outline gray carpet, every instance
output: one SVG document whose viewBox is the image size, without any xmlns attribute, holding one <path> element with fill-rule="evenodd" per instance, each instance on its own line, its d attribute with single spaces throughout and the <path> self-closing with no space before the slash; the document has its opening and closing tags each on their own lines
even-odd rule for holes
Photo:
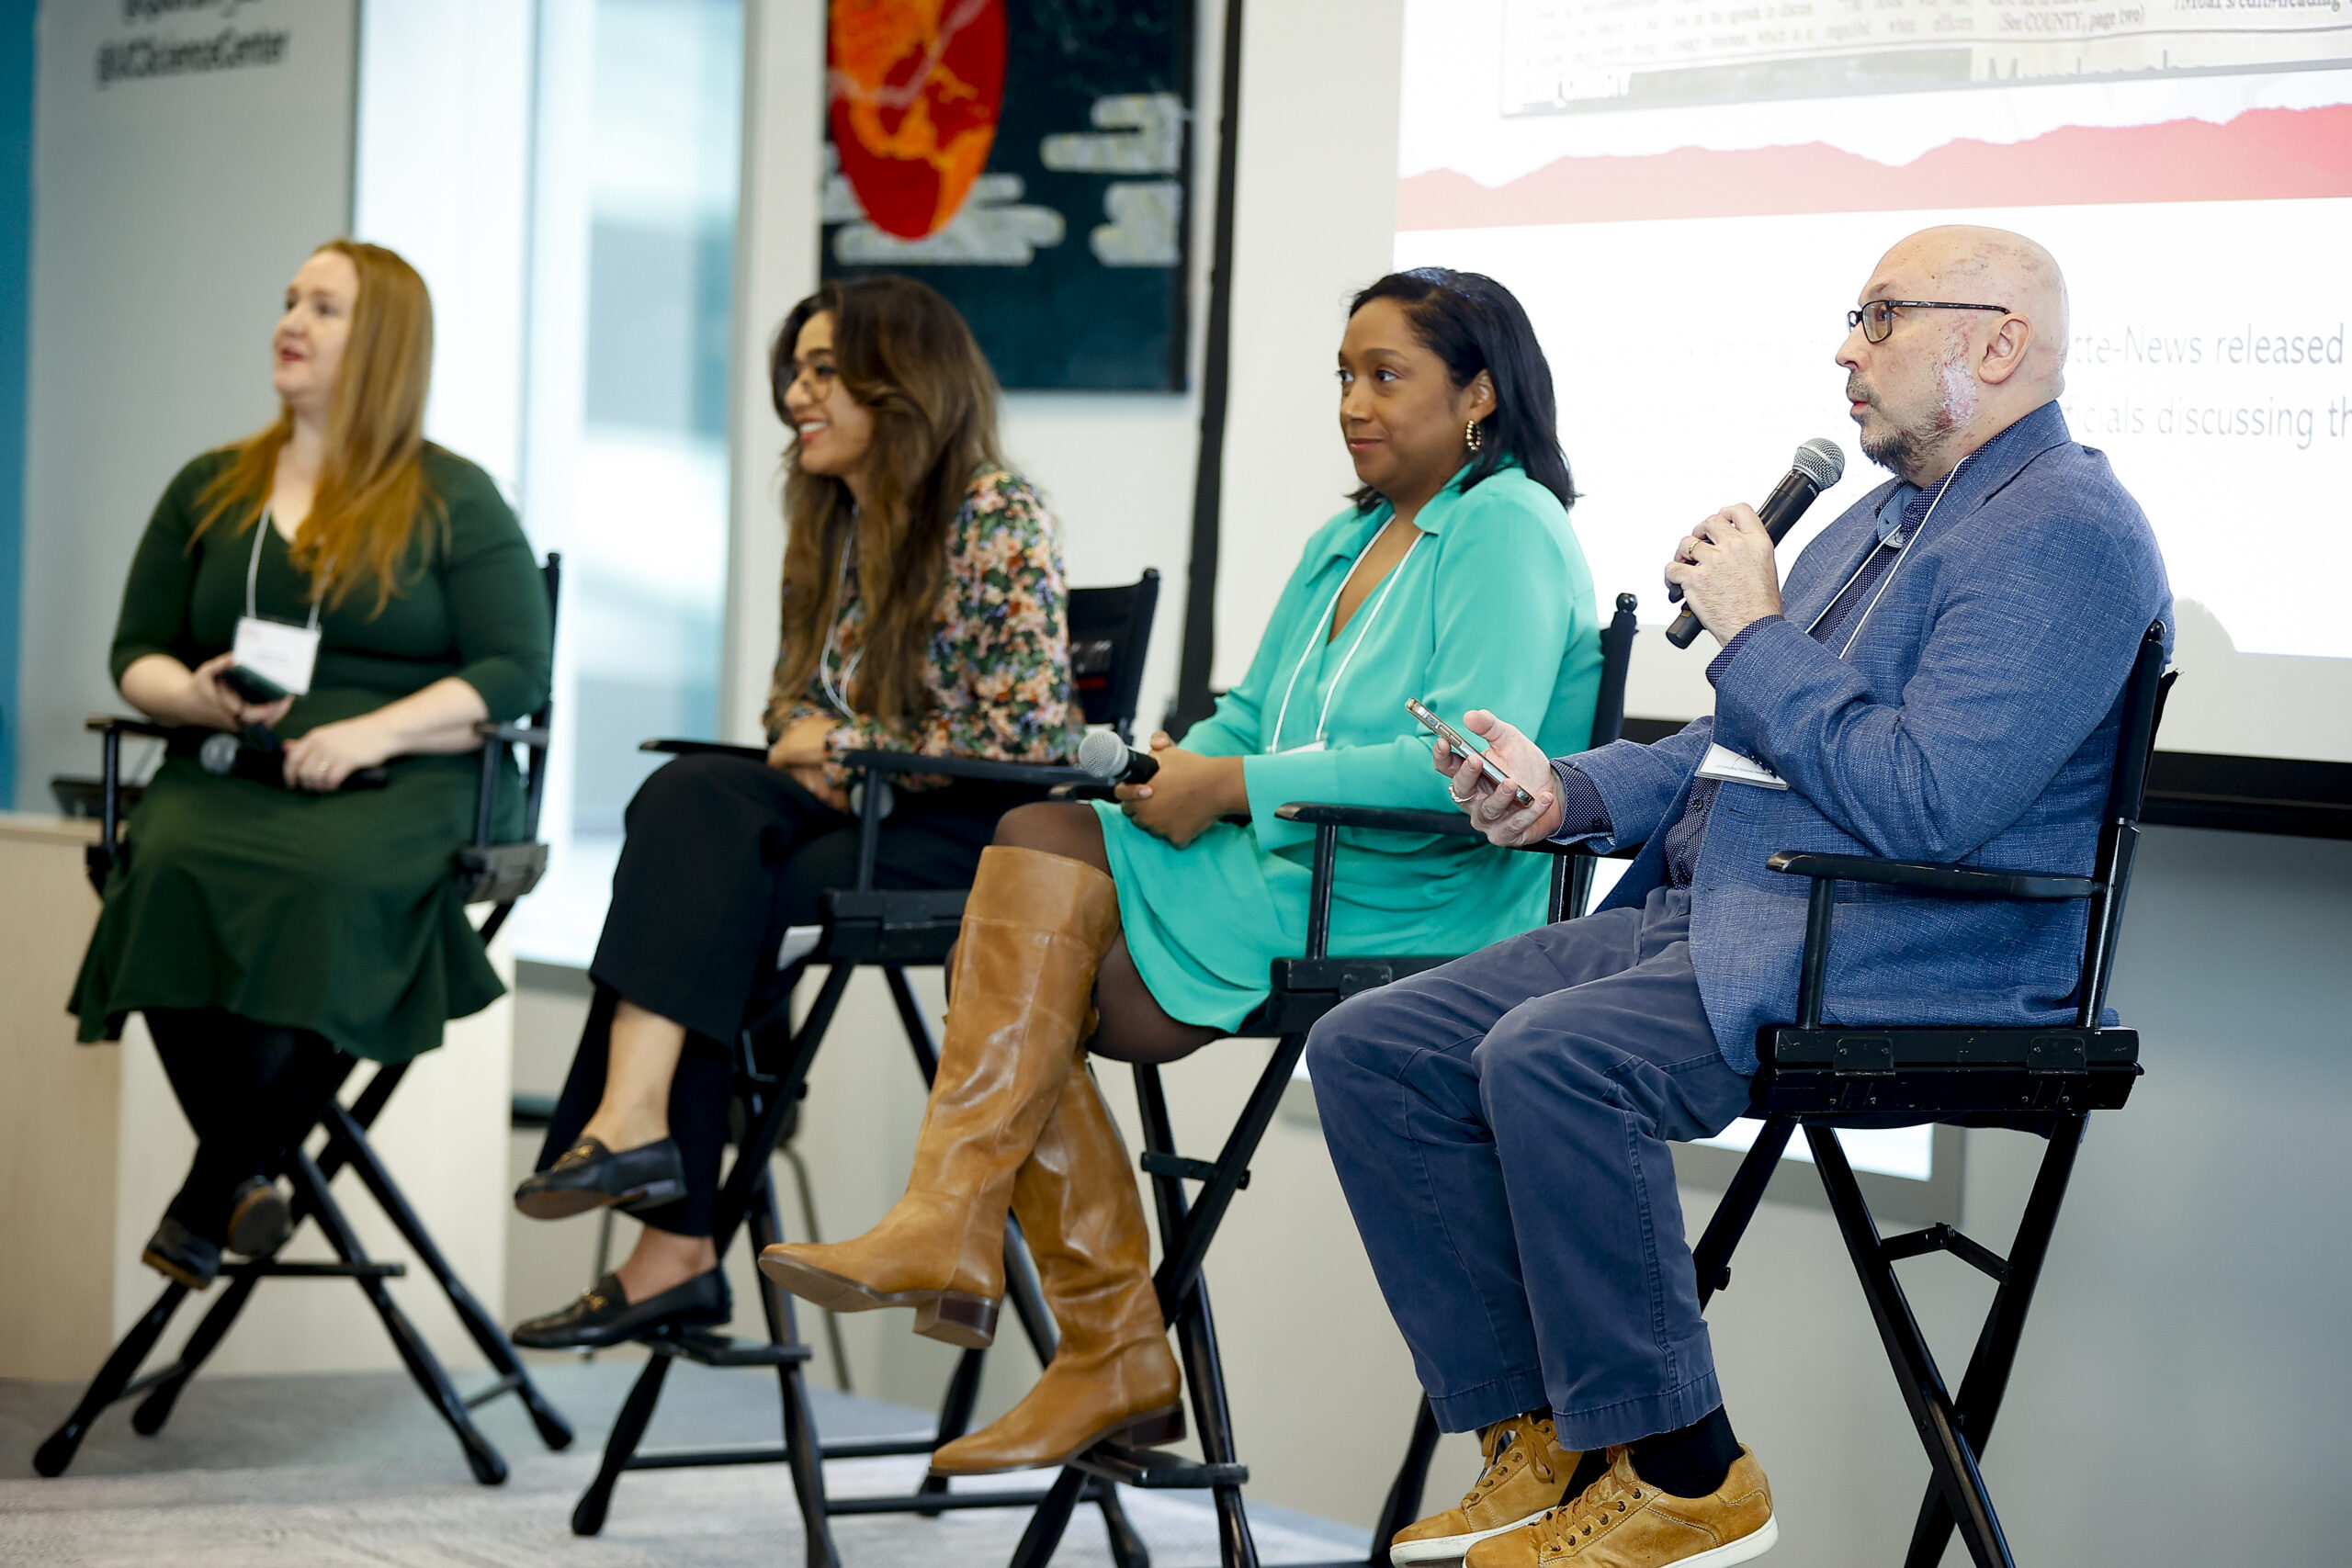
<svg viewBox="0 0 2352 1568">
<path fill-rule="evenodd" d="M 503 1487 L 475 1485 L 439 1421 L 401 1375 L 199 1379 L 161 1435 L 136 1437 L 121 1406 L 102 1416 L 66 1477 L 31 1478 L 30 1452 L 74 1403 L 78 1387 L 0 1382 L 0 1564 L 74 1568 L 775 1568 L 801 1561 L 801 1530 L 782 1466 L 634 1472 L 622 1478 L 604 1533 L 587 1540 L 569 1534 L 568 1519 L 636 1365 L 608 1359 L 534 1367 L 581 1435 L 569 1451 L 548 1454 L 513 1400 L 498 1400 L 477 1414 L 514 1472 Z M 832 1531 L 847 1568 L 1007 1562 L 1028 1517 L 1022 1507 L 835 1519 Z M 645 1447 L 775 1442 L 777 1431 L 774 1385 L 763 1378 L 677 1368 Z M 1205 1568 L 1218 1560 L 1214 1515 L 1195 1495 L 1122 1494 L 1157 1568 Z M 1361 1556 L 1363 1533 L 1274 1508 L 1251 1508 L 1260 1550 L 1269 1565 Z M 922 1414 L 818 1390 L 820 1427 L 833 1438 L 902 1433 L 923 1423 Z M 835 1461 L 828 1467 L 828 1490 L 840 1496 L 910 1490 L 923 1470 L 921 1459 Z M 1071 1568 L 1111 1562 L 1098 1513 L 1081 1508 L 1055 1562 Z M 976 1484 L 1035 1487 L 1037 1478 L 1012 1476 Z"/>
</svg>

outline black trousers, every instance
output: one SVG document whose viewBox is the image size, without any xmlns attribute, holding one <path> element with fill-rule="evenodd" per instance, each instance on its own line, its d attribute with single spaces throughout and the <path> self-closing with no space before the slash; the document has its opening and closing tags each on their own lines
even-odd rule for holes
<svg viewBox="0 0 2352 1568">
<path fill-rule="evenodd" d="M 856 884 L 857 820 L 827 806 L 782 773 L 750 759 L 701 753 L 679 757 L 650 775 L 628 807 L 611 905 L 590 971 L 597 993 L 538 1160 L 544 1170 L 575 1142 L 603 1098 L 614 1011 L 622 998 L 685 1027 L 688 1037 L 672 1084 L 668 1122 L 684 1160 L 687 1195 L 636 1217 L 657 1229 L 689 1236 L 710 1235 L 728 1127 L 735 1041 L 744 1027 L 784 1002 L 801 966 L 779 972 L 775 962 L 786 930 L 822 923 L 824 892 Z M 1038 793 L 994 786 L 953 785 L 934 791 L 902 792 L 880 831 L 875 886 L 885 888 L 967 887 L 1001 814 Z"/>
<path fill-rule="evenodd" d="M 356 1063 L 313 1032 L 268 1025 L 220 1009 L 190 1010 L 150 1009 L 144 1015 L 169 1081 L 199 1142 L 188 1175 L 166 1212 L 192 1233 L 217 1245 L 224 1242 L 235 1191 L 249 1178 L 277 1176 Z"/>
</svg>

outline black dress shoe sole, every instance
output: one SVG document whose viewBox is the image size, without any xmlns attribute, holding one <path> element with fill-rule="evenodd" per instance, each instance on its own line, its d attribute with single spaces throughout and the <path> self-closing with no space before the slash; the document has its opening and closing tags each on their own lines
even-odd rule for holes
<svg viewBox="0 0 2352 1568">
<path fill-rule="evenodd" d="M 628 1212 L 664 1205 L 685 1197 L 685 1186 L 682 1179 L 666 1179 L 650 1182 L 616 1194 L 586 1188 L 539 1189 L 517 1194 L 514 1204 L 519 1213 L 537 1221 L 566 1218 L 604 1207 L 614 1207 Z"/>
<path fill-rule="evenodd" d="M 293 1227 L 290 1207 L 274 1185 L 253 1187 L 239 1202 L 230 1217 L 225 1250 L 251 1258 L 269 1258 L 290 1238 Z"/>
<path fill-rule="evenodd" d="M 759 1270 L 788 1292 L 829 1312 L 846 1313 L 901 1307 L 917 1309 L 914 1333 L 961 1348 L 985 1349 L 992 1346 L 1000 1303 L 962 1292 L 926 1290 L 878 1292 L 859 1281 L 816 1268 L 788 1255 L 763 1253 L 758 1262 Z"/>
<path fill-rule="evenodd" d="M 182 1286 L 196 1291 L 207 1291 L 217 1276 L 199 1276 L 181 1264 L 150 1248 L 142 1251 L 141 1262 Z"/>
</svg>

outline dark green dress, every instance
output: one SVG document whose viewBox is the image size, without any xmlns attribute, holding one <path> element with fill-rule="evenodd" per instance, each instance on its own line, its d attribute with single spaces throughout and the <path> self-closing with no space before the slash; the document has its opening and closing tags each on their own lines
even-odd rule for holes
<svg viewBox="0 0 2352 1568">
<path fill-rule="evenodd" d="M 478 1011 L 503 993 L 451 880 L 454 852 L 471 840 L 481 766 L 479 753 L 394 759 L 386 789 L 313 795 L 203 772 L 194 735 L 175 742 L 126 826 L 128 853 L 113 873 L 72 1002 L 82 1041 L 118 1037 L 125 1014 L 151 1008 L 218 1008 L 269 1024 L 313 1030 L 350 1055 L 402 1063 L 438 1044 L 447 1020 Z M 277 731 L 290 740 L 320 724 L 368 713 L 453 674 L 475 686 L 494 719 L 517 719 L 545 701 L 551 668 L 551 622 L 539 570 L 520 525 L 481 468 L 431 446 L 424 456 L 426 484 L 447 506 L 447 537 L 424 527 L 419 560 L 380 615 L 367 583 L 321 618 L 322 641 L 311 693 L 297 699 Z M 166 653 L 192 668 L 230 648 L 243 606 L 255 515 L 224 517 L 191 547 L 198 494 L 229 458 L 215 451 L 188 463 L 163 495 L 132 561 L 109 663 L 116 681 L 141 656 Z M 309 583 L 274 528 L 263 539 L 255 602 L 262 616 L 300 624 L 308 615 Z M 511 762 L 503 786 L 498 837 L 521 837 L 521 793 Z"/>
</svg>

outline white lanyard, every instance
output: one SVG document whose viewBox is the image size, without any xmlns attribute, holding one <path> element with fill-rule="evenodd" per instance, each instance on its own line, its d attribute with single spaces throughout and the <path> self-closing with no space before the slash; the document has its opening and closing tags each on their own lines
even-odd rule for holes
<svg viewBox="0 0 2352 1568">
<path fill-rule="evenodd" d="M 847 583 L 848 560 L 852 540 L 845 538 L 842 546 L 826 639 L 821 649 L 818 673 L 821 689 L 843 719 L 854 718 L 844 694 L 846 686 L 853 680 L 863 652 L 862 647 L 849 656 L 837 682 L 831 670 Z"/>
<path fill-rule="evenodd" d="M 1419 543 L 1429 536 L 1417 532 L 1414 540 L 1390 572 L 1372 604 L 1357 615 L 1361 629 L 1329 682 L 1311 747 L 1321 747 L 1326 738 L 1329 712 L 1345 673 Z M 1266 750 L 1270 755 L 1281 751 L 1280 742 L 1290 700 L 1305 666 L 1317 650 L 1317 641 L 1336 611 L 1337 605 L 1362 558 L 1361 554 L 1348 570 L 1321 616 L 1315 621 L 1309 641 L 1289 681 Z"/>
<path fill-rule="evenodd" d="M 1897 558 L 1851 627 L 1837 656 L 1842 660 L 1849 652 L 1863 626 L 1907 558 L 1908 547 L 1917 540 L 1973 454 L 1958 464 L 1939 489 L 1928 508 L 1916 525 L 1898 529 Z M 1879 547 L 1875 547 L 1862 559 L 1846 583 L 1829 600 L 1806 628 L 1808 636 L 1868 566 Z"/>
<path fill-rule="evenodd" d="M 271 509 L 266 504 L 254 530 L 254 543 L 249 560 L 247 588 L 247 616 L 259 621 L 256 604 L 257 572 L 265 536 L 274 529 Z M 319 601 L 315 593 L 312 598 L 306 629 L 316 631 L 319 622 Z"/>
</svg>

